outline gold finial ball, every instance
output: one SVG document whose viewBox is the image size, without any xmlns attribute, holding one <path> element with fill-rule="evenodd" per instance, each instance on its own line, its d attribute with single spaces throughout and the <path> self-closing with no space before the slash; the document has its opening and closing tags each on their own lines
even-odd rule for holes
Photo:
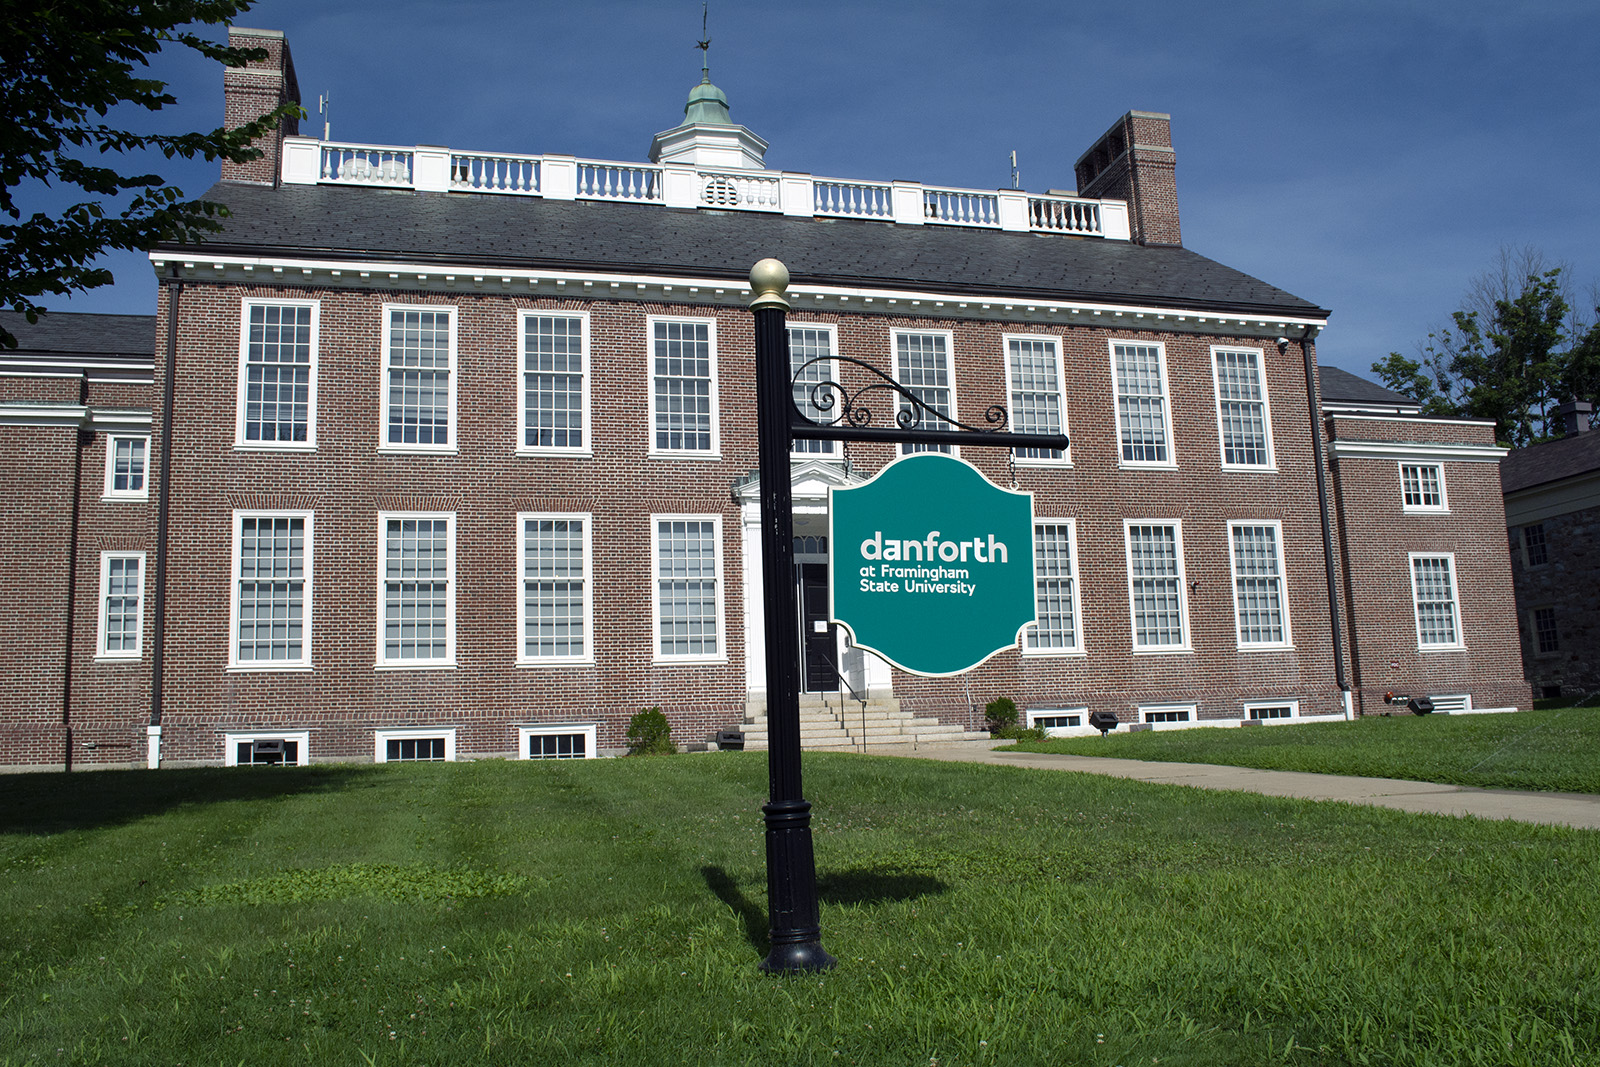
<svg viewBox="0 0 1600 1067">
<path fill-rule="evenodd" d="M 784 298 L 784 292 L 790 280 L 789 272 L 784 264 L 776 258 L 763 258 L 751 268 L 749 276 L 754 295 L 752 301 L 753 306 L 772 304 L 787 306 L 787 302 Z"/>
</svg>

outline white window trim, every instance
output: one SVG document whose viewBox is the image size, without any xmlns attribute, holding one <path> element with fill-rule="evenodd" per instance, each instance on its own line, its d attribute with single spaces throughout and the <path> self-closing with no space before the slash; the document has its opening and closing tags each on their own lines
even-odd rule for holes
<svg viewBox="0 0 1600 1067">
<path fill-rule="evenodd" d="M 1131 650 L 1134 656 L 1192 653 L 1192 630 L 1187 604 L 1188 588 L 1181 519 L 1151 518 L 1146 519 L 1124 519 L 1124 537 L 1125 589 L 1129 613 Z M 1168 526 L 1174 530 L 1178 572 L 1180 624 L 1183 632 L 1183 642 L 1177 645 L 1147 646 L 1142 647 L 1138 644 L 1137 621 L 1135 610 L 1131 550 L 1131 526 Z"/>
<path fill-rule="evenodd" d="M 1259 472 L 1275 472 L 1277 468 L 1272 429 L 1271 407 L 1266 372 L 1267 360 L 1263 350 L 1245 346 L 1215 345 L 1210 347 L 1210 359 L 1218 435 L 1219 459 L 1223 470 Z M 1226 458 L 1226 445 L 1224 436 L 1220 379 L 1218 373 L 1216 356 L 1219 352 L 1234 353 L 1250 353 L 1257 356 L 1257 365 L 1260 381 L 1262 413 L 1266 459 L 1265 464 L 1251 464 L 1229 463 Z"/>
<path fill-rule="evenodd" d="M 1404 514 L 1447 514 L 1450 510 L 1443 463 L 1432 462 L 1415 462 L 1399 461 L 1397 465 L 1397 473 L 1400 481 L 1402 510 Z M 1405 502 L 1405 467 L 1432 467 L 1437 473 L 1440 501 L 1440 505 L 1413 505 Z"/>
<path fill-rule="evenodd" d="M 1061 341 L 1056 335 L 1004 333 L 1002 338 L 1004 379 L 1002 383 L 1002 392 L 1007 398 L 1008 409 L 1010 405 L 1010 382 L 1012 366 L 1011 341 L 1017 341 L 1033 343 L 1044 342 L 1050 345 L 1054 358 L 1058 400 L 1060 405 L 1061 433 L 1070 437 L 1068 403 L 1066 394 Z M 1070 446 L 1056 459 L 1017 456 L 1013 450 L 1013 461 L 1017 467 L 1067 468 L 1073 466 Z M 1013 412 L 1011 430 L 1018 430 Z"/>
<path fill-rule="evenodd" d="M 1454 552 L 1414 552 L 1408 554 L 1407 570 L 1412 594 L 1414 630 L 1419 653 L 1466 650 L 1463 617 L 1455 556 Z M 1438 643 L 1424 644 L 1422 640 L 1421 623 L 1418 610 L 1420 603 L 1416 581 L 1415 561 L 1419 559 L 1431 560 L 1448 559 L 1451 597 L 1456 641 L 1448 644 Z"/>
<path fill-rule="evenodd" d="M 382 308 L 380 371 L 380 418 L 377 450 L 384 453 L 407 454 L 457 454 L 459 450 L 460 428 L 457 413 L 457 396 L 459 365 L 457 327 L 458 315 L 454 305 L 385 303 Z M 393 312 L 411 312 L 446 313 L 448 319 L 449 347 L 447 411 L 449 441 L 446 445 L 393 443 L 388 441 L 390 414 L 390 362 L 392 335 L 391 317 Z"/>
<path fill-rule="evenodd" d="M 517 516 L 516 596 L 517 600 L 517 665 L 530 667 L 588 665 L 595 663 L 593 535 L 593 516 L 588 513 L 520 512 Z M 528 656 L 526 649 L 527 604 L 525 595 L 527 536 L 527 523 L 531 520 L 578 520 L 583 522 L 584 597 L 583 609 L 584 653 L 578 656 Z"/>
<path fill-rule="evenodd" d="M 518 758 L 522 760 L 531 760 L 529 753 L 529 742 L 532 737 L 539 736 L 582 734 L 586 737 L 585 756 L 576 758 L 593 759 L 598 757 L 597 750 L 598 724 L 591 722 L 585 723 L 560 723 L 517 726 L 518 742 Z"/>
<path fill-rule="evenodd" d="M 239 767 L 237 760 L 237 744 L 244 742 L 252 742 L 256 740 L 279 740 L 296 742 L 300 748 L 297 760 L 293 763 L 285 761 L 282 766 L 306 766 L 310 764 L 309 747 L 309 730 L 268 730 L 229 731 L 224 733 L 224 767 Z"/>
<path fill-rule="evenodd" d="M 904 388 L 915 389 L 924 387 L 906 385 L 899 377 L 898 356 L 898 338 L 902 336 L 938 336 L 943 337 L 950 385 L 949 418 L 958 418 L 960 410 L 957 388 L 957 366 L 953 330 L 929 329 L 895 328 L 890 331 L 888 350 L 888 363 L 890 370 L 890 377 Z M 952 435 L 949 456 L 960 457 L 959 434 L 952 423 L 949 431 Z M 943 421 L 937 417 L 926 416 L 916 429 L 938 429 L 930 423 Z M 896 457 L 911 454 L 904 451 L 906 446 L 898 445 L 894 447 Z M 900 411 L 898 399 L 892 399 L 895 408 L 889 417 L 893 418 Z M 926 450 L 936 446 L 918 446 Z"/>
<path fill-rule="evenodd" d="M 314 549 L 314 512 L 307 510 L 265 510 L 237 509 L 232 512 L 232 544 L 230 582 L 230 621 L 228 635 L 228 670 L 232 672 L 307 671 L 312 670 Z M 270 661 L 242 661 L 238 659 L 239 590 L 241 558 L 242 520 L 248 518 L 302 518 L 304 522 L 304 546 L 302 593 L 302 657 L 298 660 Z"/>
<path fill-rule="evenodd" d="M 1061 737 L 1074 736 L 1084 733 L 1100 733 L 1088 724 L 1089 709 L 1085 706 L 1077 707 L 1028 709 L 1025 711 L 1027 728 L 1038 728 L 1038 720 L 1042 718 L 1052 718 L 1073 715 L 1079 716 L 1081 722 L 1076 726 L 1063 726 L 1041 727 L 1049 737 Z"/>
<path fill-rule="evenodd" d="M 721 460 L 720 442 L 719 357 L 716 319 L 678 316 L 648 316 L 646 322 L 646 364 L 648 456 L 661 458 Z M 656 398 L 654 360 L 656 325 L 676 322 L 707 326 L 710 370 L 710 446 L 709 450 L 695 449 L 664 449 L 657 447 Z"/>
<path fill-rule="evenodd" d="M 533 456 L 546 455 L 589 457 L 593 455 L 593 432 L 591 422 L 591 400 L 590 311 L 524 309 L 519 315 L 516 347 L 518 363 L 516 380 L 517 390 L 517 454 Z M 580 361 L 582 382 L 581 397 L 581 431 L 584 444 L 580 447 L 527 445 L 527 413 L 526 382 L 527 368 L 526 333 L 528 320 L 540 318 L 577 318 L 581 323 Z M 652 405 L 654 396 L 653 351 L 653 326 L 649 329 L 652 365 L 649 385 Z M 653 412 L 650 422 L 652 442 L 654 438 Z"/>
<path fill-rule="evenodd" d="M 428 512 L 396 511 L 377 513 L 376 670 L 409 670 L 452 669 L 456 668 L 457 516 L 456 512 Z M 446 655 L 441 659 L 386 659 L 386 578 L 387 528 L 388 521 L 406 519 L 433 520 L 447 519 L 446 615 Z"/>
<path fill-rule="evenodd" d="M 1081 597 L 1081 584 L 1079 562 L 1079 546 L 1076 531 L 1076 519 L 1035 515 L 1034 527 L 1041 525 L 1067 526 L 1069 550 L 1071 556 L 1072 604 L 1075 623 L 1075 645 L 1058 648 L 1031 648 L 1025 633 L 1021 642 L 1021 654 L 1025 657 L 1056 658 L 1063 657 L 1083 657 L 1087 655 Z M 1035 600 L 1037 604 L 1037 587 L 1038 575 L 1034 574 Z"/>
<path fill-rule="evenodd" d="M 1228 524 L 1227 552 L 1230 568 L 1230 595 L 1233 606 L 1235 640 L 1240 651 L 1268 651 L 1289 650 L 1294 648 L 1290 613 L 1282 526 L 1280 520 L 1231 520 Z M 1237 594 L 1238 574 L 1232 534 L 1236 527 L 1270 527 L 1275 531 L 1274 544 L 1277 557 L 1279 602 L 1284 638 L 1282 642 L 1246 642 L 1240 638 L 1240 619 Z"/>
<path fill-rule="evenodd" d="M 1199 724 L 1198 707 L 1196 703 L 1170 702 L 1166 703 L 1145 704 L 1137 706 L 1138 724 L 1147 725 L 1153 730 L 1164 730 L 1189 728 Z M 1167 713 L 1186 712 L 1188 716 L 1186 720 L 1173 722 L 1151 722 L 1148 717 L 1152 714 Z"/>
<path fill-rule="evenodd" d="M 1172 386 L 1163 342 L 1120 338 L 1108 339 L 1108 365 L 1110 373 L 1111 398 L 1113 402 L 1112 417 L 1113 440 L 1119 468 L 1134 469 L 1177 470 L 1178 464 L 1172 418 Z M 1163 388 L 1163 426 L 1168 456 L 1165 461 L 1149 461 L 1129 460 L 1124 458 L 1121 436 L 1120 395 L 1118 391 L 1115 347 L 1119 345 L 1153 347 L 1157 352 Z"/>
<path fill-rule="evenodd" d="M 151 446 L 151 436 L 147 434 L 132 434 L 112 433 L 106 435 L 106 459 L 104 489 L 102 499 L 108 501 L 128 501 L 132 500 L 145 501 L 149 499 Z M 144 459 L 143 482 L 142 488 L 136 491 L 124 490 L 119 491 L 114 488 L 116 454 L 116 442 L 125 440 L 142 441 L 144 448 L 143 455 Z"/>
<path fill-rule="evenodd" d="M 1282 723 L 1292 723 L 1301 720 L 1300 705 L 1299 699 L 1289 699 L 1285 700 L 1255 700 L 1243 702 L 1241 713 L 1241 722 L 1255 721 L 1267 725 Z M 1257 709 L 1287 707 L 1291 714 L 1286 718 L 1252 719 L 1251 712 Z"/>
<path fill-rule="evenodd" d="M 444 762 L 456 762 L 456 744 L 457 728 L 453 726 L 446 727 L 421 727 L 390 729 L 379 729 L 374 731 L 374 763 L 387 763 L 387 742 L 391 740 L 410 740 L 438 738 L 442 737 L 445 743 L 445 751 Z M 437 762 L 435 761 L 415 761 L 419 762 Z"/>
<path fill-rule="evenodd" d="M 97 635 L 97 650 L 96 659 L 100 661 L 121 662 L 137 661 L 143 657 L 143 622 L 145 611 L 145 594 L 146 554 L 143 550 L 135 551 L 106 550 L 101 553 Z M 136 558 L 139 562 L 137 599 L 139 604 L 138 619 L 135 635 L 135 647 L 133 651 L 123 650 L 109 651 L 106 646 L 107 632 L 107 604 L 109 595 L 110 561 L 114 559 Z"/>
<path fill-rule="evenodd" d="M 680 664 L 727 663 L 729 637 L 727 630 L 725 604 L 725 551 L 721 516 L 714 514 L 659 513 L 650 515 L 648 528 L 652 617 L 652 662 L 660 664 Z M 667 521 L 709 522 L 713 524 L 717 546 L 716 563 L 716 614 L 718 633 L 717 654 L 665 654 L 661 652 L 661 623 L 659 524 Z"/>
<path fill-rule="evenodd" d="M 801 441 L 796 439 L 791 446 L 791 460 L 797 463 L 812 460 L 837 460 L 841 458 L 840 443 L 829 441 Z M 830 380 L 839 381 L 839 361 L 838 329 L 836 324 L 798 321 L 789 321 L 786 326 L 788 330 L 801 329 L 823 332 L 829 335 L 829 349 L 832 354 L 823 365 Z M 801 443 L 825 446 L 826 451 L 799 451 Z M 835 415 L 842 414 L 836 406 Z M 791 380 L 794 374 L 791 362 Z"/>
<path fill-rule="evenodd" d="M 237 359 L 235 450 L 252 451 L 312 451 L 316 449 L 318 413 L 318 390 L 320 351 L 320 300 L 244 298 L 241 302 L 240 335 Z M 248 354 L 250 319 L 249 311 L 252 306 L 308 307 L 311 311 L 310 361 L 307 420 L 307 440 L 303 442 L 248 442 L 245 437 Z"/>
</svg>

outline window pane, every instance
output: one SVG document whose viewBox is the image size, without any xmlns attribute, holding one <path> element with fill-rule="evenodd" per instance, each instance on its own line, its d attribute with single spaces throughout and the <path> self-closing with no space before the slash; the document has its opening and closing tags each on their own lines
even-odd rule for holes
<svg viewBox="0 0 1600 1067">
<path fill-rule="evenodd" d="M 385 606 L 384 659 L 389 660 L 444 660 L 450 657 L 449 636 L 449 520 L 445 518 L 397 518 L 386 521 L 385 554 Z"/>
<path fill-rule="evenodd" d="M 1153 346 L 1117 344 L 1113 346 L 1119 429 L 1123 460 L 1131 462 L 1167 462 L 1169 455 L 1166 433 L 1166 391 L 1161 365 L 1161 350 Z"/>
<path fill-rule="evenodd" d="M 660 654 L 669 656 L 714 655 L 719 651 L 716 574 L 717 544 L 716 524 L 708 521 L 680 520 L 659 520 L 657 526 L 657 548 Z"/>
<path fill-rule="evenodd" d="M 1413 580 L 1419 642 L 1422 646 L 1439 645 L 1454 645 L 1459 642 L 1451 561 L 1449 557 L 1420 557 L 1412 560 Z"/>
<path fill-rule="evenodd" d="M 102 625 L 104 653 L 130 655 L 138 652 L 141 620 L 141 570 L 142 560 L 138 557 L 121 557 L 113 556 L 106 559 L 106 578 Z"/>
<path fill-rule="evenodd" d="M 1276 528 L 1271 526 L 1234 526 L 1232 532 L 1235 582 L 1237 635 L 1240 645 L 1265 644 L 1281 644 L 1286 641 L 1282 594 L 1282 578 Z"/>
<path fill-rule="evenodd" d="M 582 318 L 575 316 L 539 316 L 526 318 L 524 325 L 524 446 L 529 447 L 554 448 L 582 448 L 585 444 L 583 430 L 583 402 L 584 384 Z"/>
<path fill-rule="evenodd" d="M 1057 372 L 1056 347 L 1054 341 L 1013 339 L 1008 342 L 1008 371 L 1012 426 L 1016 432 L 1058 434 L 1063 432 L 1062 401 Z M 1014 450 L 1017 458 L 1034 459 L 1061 459 L 1063 454 L 1060 450 L 1025 448 Z"/>
<path fill-rule="evenodd" d="M 303 660 L 305 519 L 300 517 L 243 516 L 240 520 L 239 544 L 237 662 L 294 662 Z"/>
<path fill-rule="evenodd" d="M 788 328 L 792 387 L 795 406 L 810 420 L 820 423 L 829 423 L 840 416 L 839 399 L 835 391 L 820 391 L 813 388 L 833 378 L 836 371 L 832 359 L 832 334 L 827 330 L 792 326 Z M 792 452 L 799 453 L 832 455 L 835 449 L 834 441 L 795 440 Z M 815 401 L 826 395 L 833 396 L 834 404 L 831 408 L 818 407 Z"/>
<path fill-rule="evenodd" d="M 908 401 L 901 400 L 899 411 L 920 418 L 913 428 L 925 430 L 950 429 L 949 424 L 939 417 L 953 417 L 953 390 L 945 337 L 939 334 L 897 334 L 895 379 L 935 414 L 917 408 Z M 924 445 L 902 444 L 902 454 L 935 451 L 950 453 L 953 449 L 948 445 Z"/>
<path fill-rule="evenodd" d="M 1214 355 L 1219 408 L 1220 429 L 1224 463 L 1230 465 L 1267 465 L 1268 455 L 1265 394 L 1261 373 L 1259 353 L 1253 350 L 1217 350 Z"/>
<path fill-rule="evenodd" d="M 398 445 L 423 445 L 444 446 L 450 443 L 449 391 L 452 360 L 450 341 L 451 316 L 449 311 L 395 310 L 390 313 L 388 408 L 387 443 Z"/>
<path fill-rule="evenodd" d="M 710 451 L 712 447 L 712 365 L 708 323 L 658 322 L 654 324 L 654 354 L 655 446 L 658 450 Z"/>
<path fill-rule="evenodd" d="M 251 442 L 304 442 L 308 441 L 311 370 L 311 308 L 303 306 L 250 305 L 245 359 L 244 440 Z"/>
<path fill-rule="evenodd" d="M 1176 529 L 1170 526 L 1130 526 L 1127 531 L 1130 566 L 1130 584 L 1134 624 L 1134 644 L 1136 648 L 1183 646 L 1185 641 L 1182 617 L 1182 593 L 1177 552 Z"/>
<path fill-rule="evenodd" d="M 1036 624 L 1026 630 L 1027 647 L 1031 649 L 1074 649 L 1078 647 L 1074 601 L 1075 562 L 1072 557 L 1070 527 L 1064 524 L 1041 524 L 1035 524 Z"/>
<path fill-rule="evenodd" d="M 585 615 L 587 576 L 583 519 L 527 519 L 524 523 L 523 575 L 524 593 L 524 656 L 528 658 L 577 657 L 586 654 Z"/>
</svg>

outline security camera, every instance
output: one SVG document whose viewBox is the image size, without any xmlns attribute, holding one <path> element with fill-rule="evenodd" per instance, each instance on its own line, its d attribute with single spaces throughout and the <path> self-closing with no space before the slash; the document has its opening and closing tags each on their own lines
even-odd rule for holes
<svg viewBox="0 0 1600 1067">
<path fill-rule="evenodd" d="M 1276 342 L 1278 349 L 1282 352 L 1288 348 L 1290 341 L 1287 337 L 1280 336 Z"/>
</svg>

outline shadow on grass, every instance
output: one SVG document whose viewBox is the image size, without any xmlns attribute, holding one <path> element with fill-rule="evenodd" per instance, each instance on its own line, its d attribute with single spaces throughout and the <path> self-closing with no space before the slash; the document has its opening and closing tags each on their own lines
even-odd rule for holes
<svg viewBox="0 0 1600 1067">
<path fill-rule="evenodd" d="M 835 905 L 871 905 L 912 900 L 924 896 L 942 893 L 949 888 L 947 884 L 932 876 L 871 868 L 858 868 L 821 875 L 817 881 L 817 895 L 820 903 Z M 764 956 L 770 949 L 767 913 L 746 896 L 732 876 L 722 867 L 706 866 L 700 870 L 709 889 L 739 917 L 744 927 L 746 941 Z"/>
<path fill-rule="evenodd" d="M 188 805 L 257 800 L 348 789 L 362 772 L 361 768 L 332 766 L 292 768 L 202 768 L 159 770 L 117 770 L 0 775 L 0 834 L 43 834 L 122 825 Z"/>
</svg>

